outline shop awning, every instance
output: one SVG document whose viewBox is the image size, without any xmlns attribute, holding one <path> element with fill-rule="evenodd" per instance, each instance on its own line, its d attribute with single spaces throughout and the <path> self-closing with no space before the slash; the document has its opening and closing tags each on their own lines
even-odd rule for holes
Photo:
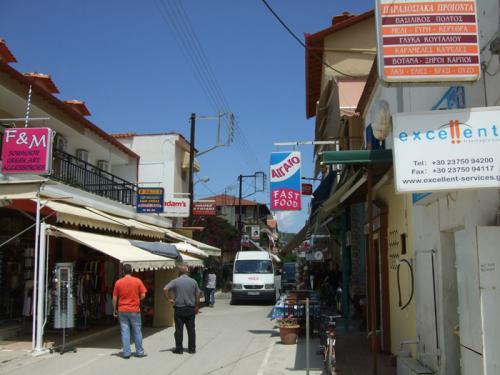
<svg viewBox="0 0 500 375">
<path fill-rule="evenodd" d="M 188 243 L 184 242 L 180 242 L 178 243 L 174 243 L 171 245 L 175 246 L 178 251 L 186 253 L 194 256 L 200 258 L 208 258 L 209 256 L 206 252 Z"/>
<path fill-rule="evenodd" d="M 163 239 L 165 235 L 163 230 L 159 227 L 153 225 L 142 223 L 134 219 L 126 218 L 121 217 L 107 213 L 97 209 L 90 207 L 86 208 L 100 216 L 112 221 L 120 224 L 130 229 L 131 234 L 154 238 L 159 239 Z"/>
<path fill-rule="evenodd" d="M 164 256 L 172 259 L 175 261 L 181 261 L 185 262 L 189 266 L 197 267 L 199 266 L 203 266 L 203 261 L 197 257 L 194 257 L 188 254 L 181 252 L 177 249 L 176 244 L 167 243 L 163 242 L 154 242 L 142 241 L 130 240 L 131 244 L 142 249 L 157 255 Z"/>
<path fill-rule="evenodd" d="M 38 190 L 39 190 L 40 184 L 24 184 L 18 183 L 20 184 L 0 184 L 0 200 L 7 200 L 30 199 L 36 199 L 36 195 Z"/>
<path fill-rule="evenodd" d="M 184 253 L 181 254 L 181 255 L 183 262 L 185 262 L 188 266 L 193 267 L 202 267 L 203 265 L 203 260 L 200 259 Z"/>
<path fill-rule="evenodd" d="M 163 242 L 152 242 L 144 241 L 130 240 L 131 244 L 134 246 L 150 252 L 154 254 L 167 257 L 177 261 L 181 261 L 181 256 L 175 246 L 171 244 Z"/>
<path fill-rule="evenodd" d="M 309 224 L 307 222 L 306 225 L 293 237 L 291 241 L 286 244 L 281 250 L 281 253 L 287 254 L 288 253 L 299 246 L 306 239 L 306 235 L 308 228 Z"/>
<path fill-rule="evenodd" d="M 116 259 L 123 263 L 130 264 L 135 271 L 162 269 L 170 269 L 175 267 L 175 261 L 171 259 L 148 252 L 132 245 L 129 239 L 108 236 L 80 231 L 65 229 L 54 226 L 49 226 L 49 234 L 58 237 L 64 237 L 98 251 Z"/>
<path fill-rule="evenodd" d="M 330 197 L 326 200 L 318 211 L 316 222 L 321 223 L 331 215 L 336 208 L 362 185 L 366 182 L 367 177 L 364 169 L 360 169 L 355 173 L 351 176 L 347 178 L 344 182 L 341 181 L 337 186 L 337 187 Z"/>
<path fill-rule="evenodd" d="M 161 228 L 167 236 L 175 240 L 187 243 L 192 245 L 204 251 L 210 256 L 221 256 L 221 249 L 208 245 L 188 237 L 182 235 L 169 229 L 165 228 Z"/>
<path fill-rule="evenodd" d="M 42 205 L 56 212 L 57 223 L 64 223 L 74 225 L 79 225 L 86 226 L 91 228 L 114 231 L 124 233 L 128 233 L 128 228 L 120 223 L 98 214 L 84 207 L 76 206 L 51 200 L 47 201 L 42 199 Z"/>
<path fill-rule="evenodd" d="M 330 195 L 333 187 L 336 180 L 337 173 L 334 171 L 330 171 L 327 176 L 323 179 L 318 187 L 314 190 L 311 201 L 311 215 L 314 214 L 324 201 L 326 201 Z"/>
</svg>

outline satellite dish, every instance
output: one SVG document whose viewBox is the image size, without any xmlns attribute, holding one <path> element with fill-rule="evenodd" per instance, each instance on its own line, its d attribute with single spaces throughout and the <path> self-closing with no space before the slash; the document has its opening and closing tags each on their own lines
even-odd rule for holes
<svg viewBox="0 0 500 375">
<path fill-rule="evenodd" d="M 373 105 L 371 111 L 372 123 L 372 127 L 373 133 L 375 138 L 381 141 L 385 140 L 391 131 L 392 125 L 392 121 L 391 114 L 388 101 L 383 100 L 377 100 Z"/>
</svg>

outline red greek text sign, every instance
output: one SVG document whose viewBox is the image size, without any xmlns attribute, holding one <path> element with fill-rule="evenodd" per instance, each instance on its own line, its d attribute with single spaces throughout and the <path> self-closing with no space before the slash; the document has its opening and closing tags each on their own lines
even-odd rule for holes
<svg viewBox="0 0 500 375">
<path fill-rule="evenodd" d="M 194 201 L 193 204 L 193 215 L 198 216 L 216 216 L 216 205 L 215 201 Z"/>
<path fill-rule="evenodd" d="M 51 156 L 53 133 L 51 129 L 47 128 L 10 128 L 4 130 L 2 142 L 2 166 L 1 171 L 6 174 L 13 173 L 25 173 L 46 174 L 50 173 L 51 167 Z"/>
<path fill-rule="evenodd" d="M 476 0 L 453 0 L 449 1 L 435 0 L 378 0 L 377 13 L 377 24 L 379 59 L 379 75 L 387 82 L 425 82 L 448 81 L 471 81 L 479 79 L 481 73 L 478 42 L 478 30 L 476 12 Z"/>
</svg>

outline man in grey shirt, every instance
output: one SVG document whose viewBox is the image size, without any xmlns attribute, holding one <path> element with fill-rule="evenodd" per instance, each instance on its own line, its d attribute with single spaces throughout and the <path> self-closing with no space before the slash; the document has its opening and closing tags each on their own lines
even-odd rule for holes
<svg viewBox="0 0 500 375">
<path fill-rule="evenodd" d="M 172 351 L 176 354 L 183 354 L 183 330 L 185 324 L 188 332 L 188 353 L 196 353 L 195 318 L 199 311 L 199 301 L 200 291 L 197 282 L 188 276 L 188 268 L 186 264 L 178 264 L 179 273 L 179 277 L 169 282 L 164 288 L 164 294 L 168 301 L 174 305 L 174 310 L 175 332 L 174 334 L 176 347 Z M 176 298 L 171 298 L 169 293 L 172 291 Z"/>
</svg>

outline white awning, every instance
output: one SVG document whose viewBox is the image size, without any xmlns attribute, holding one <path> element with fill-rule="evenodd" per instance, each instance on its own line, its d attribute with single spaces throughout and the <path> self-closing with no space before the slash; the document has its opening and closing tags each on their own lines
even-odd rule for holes
<svg viewBox="0 0 500 375">
<path fill-rule="evenodd" d="M 36 199 L 36 195 L 39 188 L 40 184 L 0 184 L 0 200 L 6 200 L 29 199 Z"/>
<path fill-rule="evenodd" d="M 204 251 L 210 256 L 221 256 L 221 249 L 211 246 L 182 235 L 169 229 L 162 228 L 167 236 L 171 238 L 179 241 L 188 243 Z"/>
<path fill-rule="evenodd" d="M 100 216 L 107 218 L 107 219 L 120 224 L 129 228 L 131 232 L 131 234 L 138 235 L 159 239 L 163 239 L 165 235 L 163 229 L 152 225 L 142 223 L 133 219 L 116 216 L 102 211 L 91 207 L 86 208 L 91 211 Z"/>
<path fill-rule="evenodd" d="M 178 243 L 173 243 L 173 244 L 179 252 L 181 252 L 193 255 L 196 257 L 203 258 L 208 258 L 209 256 L 206 252 L 188 243 L 184 242 L 180 242 Z"/>
<path fill-rule="evenodd" d="M 124 225 L 103 216 L 95 213 L 86 208 L 67 204 L 55 201 L 46 201 L 42 199 L 41 204 L 56 212 L 57 223 L 65 223 L 73 225 L 80 225 L 98 229 L 110 230 L 124 233 L 128 233 L 128 228 Z"/>
<path fill-rule="evenodd" d="M 203 266 L 203 262 L 202 260 L 184 253 L 182 253 L 181 256 L 183 260 L 188 266 L 193 267 L 199 267 Z"/>
<path fill-rule="evenodd" d="M 49 226 L 49 234 L 58 237 L 64 237 L 110 256 L 118 260 L 122 263 L 130 264 L 135 271 L 163 269 L 170 269 L 175 267 L 175 260 L 157 255 L 132 245 L 128 239 L 114 237 L 91 233 L 61 228 L 54 226 Z"/>
</svg>

